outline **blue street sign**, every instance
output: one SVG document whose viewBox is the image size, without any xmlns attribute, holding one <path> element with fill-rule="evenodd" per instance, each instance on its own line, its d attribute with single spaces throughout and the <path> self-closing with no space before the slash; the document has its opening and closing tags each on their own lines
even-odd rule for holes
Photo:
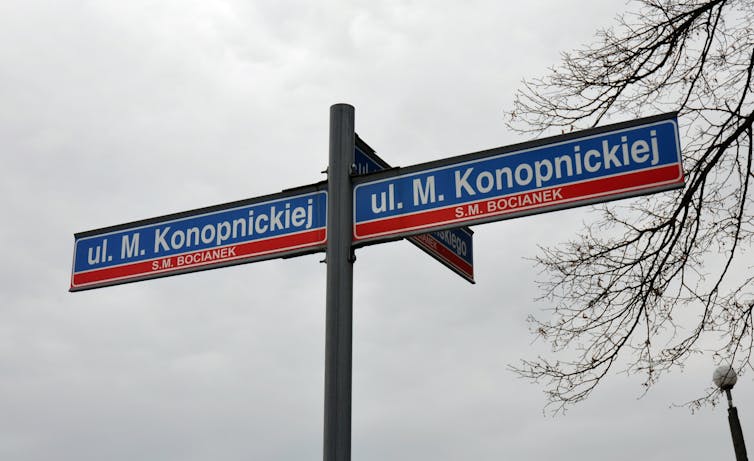
<svg viewBox="0 0 754 461">
<path fill-rule="evenodd" d="M 473 231 L 466 227 L 450 229 L 423 234 L 407 238 L 410 242 L 469 282 L 474 283 L 473 260 Z M 375 151 L 357 136 L 354 155 L 355 174 L 360 175 L 382 171 L 390 168 L 389 164 L 377 155 Z"/>
<path fill-rule="evenodd" d="M 597 128 L 512 146 L 508 146 L 401 169 L 396 168 L 361 179 L 354 189 L 354 243 L 373 243 L 460 225 L 471 225 L 683 187 L 684 182 L 676 114 L 665 114 L 624 123 Z"/>
<path fill-rule="evenodd" d="M 326 243 L 327 192 L 325 183 L 263 197 L 241 201 L 75 234 L 74 256 L 70 290 L 76 291 L 268 259 L 302 254 L 324 250 Z"/>
</svg>

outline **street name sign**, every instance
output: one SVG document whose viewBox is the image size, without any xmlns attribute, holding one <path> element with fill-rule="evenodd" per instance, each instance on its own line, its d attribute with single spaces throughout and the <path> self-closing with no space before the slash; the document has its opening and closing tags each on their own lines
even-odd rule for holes
<svg viewBox="0 0 754 461">
<path fill-rule="evenodd" d="M 471 283 L 475 283 L 473 268 L 473 231 L 466 227 L 461 227 L 409 237 L 408 241 Z M 354 158 L 355 174 L 360 175 L 372 173 L 391 168 L 389 164 L 377 155 L 375 151 L 356 134 Z"/>
<path fill-rule="evenodd" d="M 326 221 L 327 201 L 326 182 L 270 195 L 75 234 L 74 252 L 70 291 L 77 291 L 280 257 L 295 256 L 324 250 L 326 246 Z"/>
<path fill-rule="evenodd" d="M 529 142 L 446 159 L 405 168 L 396 168 L 354 180 L 354 212 L 353 240 L 356 245 L 376 243 L 426 232 L 432 230 L 477 224 L 657 192 L 682 187 L 684 180 L 676 114 L 670 113 Z"/>
</svg>

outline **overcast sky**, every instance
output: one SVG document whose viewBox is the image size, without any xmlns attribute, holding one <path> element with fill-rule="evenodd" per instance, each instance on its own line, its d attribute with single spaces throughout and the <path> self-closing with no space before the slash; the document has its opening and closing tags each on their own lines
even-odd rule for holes
<svg viewBox="0 0 754 461">
<path fill-rule="evenodd" d="M 526 1 L 365 0 L 351 1 L 195 0 L 149 1 L 3 0 L 0 4 L 0 236 L 4 245 L 0 277 L 0 459 L 73 461 L 316 460 L 322 457 L 325 291 L 323 254 L 244 265 L 77 293 L 68 293 L 74 232 L 267 194 L 326 179 L 329 106 L 343 102 L 355 106 L 357 131 L 386 161 L 403 166 L 528 140 L 505 129 L 503 116 L 523 78 L 543 75 L 563 52 L 591 42 L 597 28 L 611 25 L 624 0 Z M 516 378 L 506 366 L 549 350 L 528 332 L 527 315 L 546 315 L 535 282 L 540 275 L 530 261 L 540 244 L 555 244 L 577 235 L 590 210 L 577 209 L 474 227 L 476 285 L 469 284 L 405 241 L 359 249 L 354 281 L 353 460 L 613 460 L 734 459 L 724 405 L 693 413 L 673 406 L 700 396 L 710 384 L 714 363 L 711 356 L 696 356 L 683 372 L 667 376 L 643 398 L 640 378 L 612 373 L 588 401 L 555 418 L 543 414 L 545 387 Z M 752 453 L 754 449 L 754 391 L 747 375 L 733 392 Z"/>
</svg>

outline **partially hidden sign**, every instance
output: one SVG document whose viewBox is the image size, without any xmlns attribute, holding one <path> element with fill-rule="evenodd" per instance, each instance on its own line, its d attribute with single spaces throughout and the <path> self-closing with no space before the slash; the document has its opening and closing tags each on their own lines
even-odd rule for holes
<svg viewBox="0 0 754 461">
<path fill-rule="evenodd" d="M 75 234 L 74 256 L 70 290 L 76 291 L 274 258 L 299 255 L 324 250 L 326 241 L 327 192 L 325 183 L 267 196 L 251 199 Z"/>
<path fill-rule="evenodd" d="M 463 278 L 471 283 L 475 283 L 473 265 L 473 231 L 466 226 L 409 237 L 407 240 Z M 368 174 L 391 168 L 389 164 L 376 154 L 374 150 L 357 135 L 355 144 L 354 162 L 357 175 Z"/>
<path fill-rule="evenodd" d="M 354 191 L 354 219 L 353 238 L 356 243 L 372 243 L 424 233 L 430 230 L 477 224 L 656 192 L 683 186 L 684 180 L 676 114 L 672 113 L 626 122 L 456 157 L 405 168 L 397 168 L 356 180 Z"/>
</svg>

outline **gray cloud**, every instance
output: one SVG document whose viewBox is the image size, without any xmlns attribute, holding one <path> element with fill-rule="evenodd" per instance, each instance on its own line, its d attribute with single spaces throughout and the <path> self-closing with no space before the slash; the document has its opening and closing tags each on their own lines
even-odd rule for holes
<svg viewBox="0 0 754 461">
<path fill-rule="evenodd" d="M 406 165 L 521 141 L 504 127 L 501 115 L 521 77 L 542 74 L 561 52 L 586 42 L 624 6 L 622 2 L 422 2 L 71 2 L 5 2 L 0 9 L 0 184 L 4 264 L 0 270 L 0 458 L 18 460 L 95 460 L 320 459 L 323 399 L 325 271 L 321 255 L 266 262 L 72 294 L 67 293 L 74 232 L 280 191 L 325 178 L 329 105 L 342 101 L 355 105 L 357 130 L 391 164 Z M 537 301 L 536 270 L 529 261 L 539 244 L 560 242 L 577 232 L 588 210 L 572 210 L 476 227 L 475 241 L 477 285 L 469 285 L 405 241 L 360 249 L 355 269 L 353 459 L 606 459 L 620 460 L 733 457 L 724 408 L 704 409 L 695 415 L 667 406 L 691 399 L 709 385 L 713 364 L 710 357 L 693 358 L 684 374 L 670 376 L 642 399 L 639 380 L 614 374 L 591 400 L 556 419 L 542 416 L 543 387 L 516 379 L 505 367 L 519 358 L 549 352 L 527 332 L 526 317 L 548 307 Z M 751 380 L 744 376 L 734 393 L 746 435 L 751 431 Z"/>
</svg>

